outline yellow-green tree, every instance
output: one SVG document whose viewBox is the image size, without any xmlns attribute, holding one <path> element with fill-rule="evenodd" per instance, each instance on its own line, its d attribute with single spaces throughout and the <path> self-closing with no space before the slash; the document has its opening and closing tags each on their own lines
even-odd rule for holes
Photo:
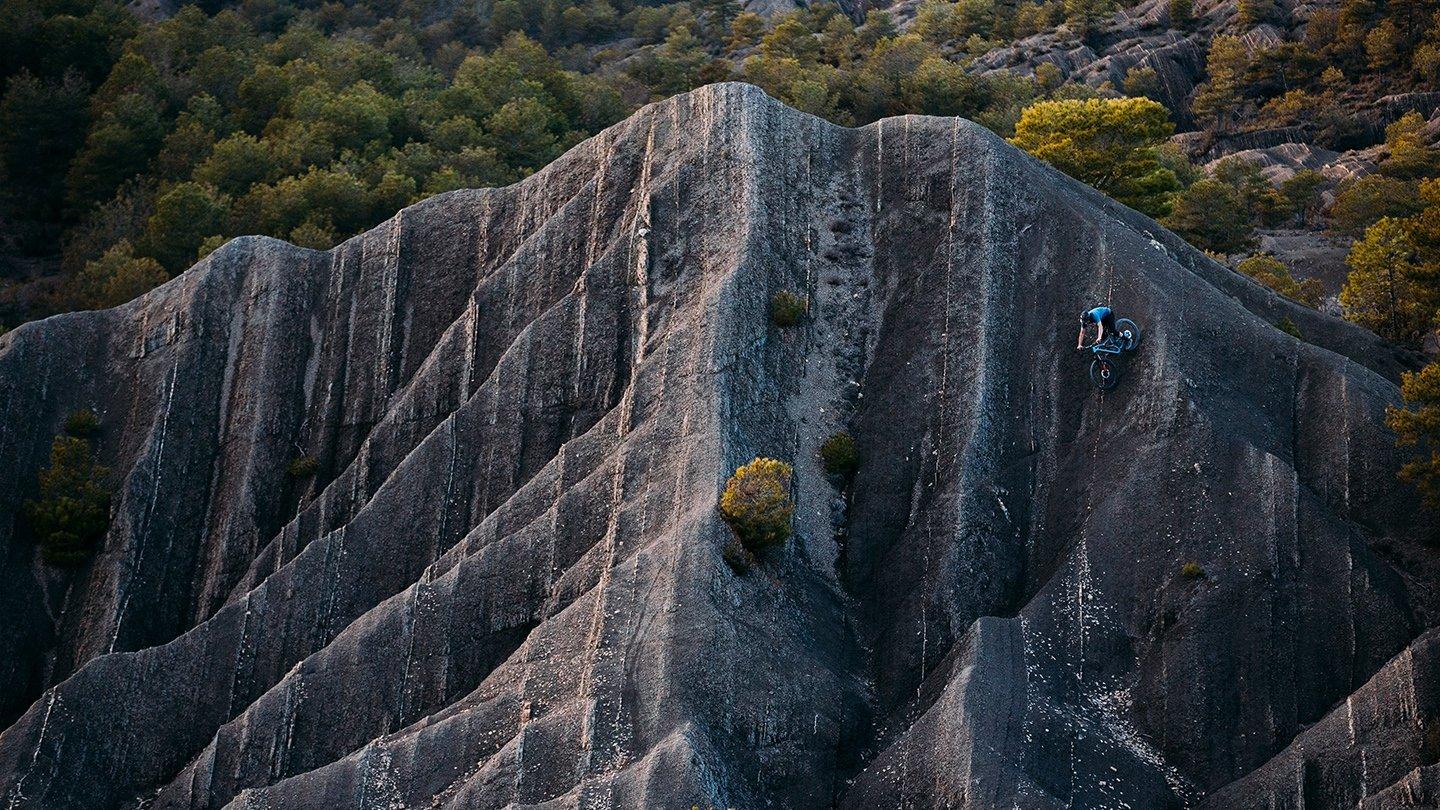
<svg viewBox="0 0 1440 810">
<path fill-rule="evenodd" d="M 1330 228 L 1341 233 L 1358 235 L 1383 217 L 1407 218 L 1421 211 L 1424 205 L 1415 183 L 1395 178 L 1372 174 L 1342 185 L 1329 212 Z"/>
<path fill-rule="evenodd" d="M 754 12 L 744 12 L 735 17 L 731 24 L 731 35 L 727 43 L 727 49 L 731 51 L 742 49 L 756 44 L 763 35 L 766 28 L 764 18 Z"/>
<path fill-rule="evenodd" d="M 738 468 L 728 481 L 720 502 L 720 512 L 747 549 L 755 551 L 782 544 L 789 537 L 794 506 L 790 493 L 792 466 L 772 458 L 758 457 L 752 461 Z"/>
<path fill-rule="evenodd" d="M 1431 508 L 1440 509 L 1440 362 L 1436 362 L 1415 373 L 1407 373 L 1403 376 L 1402 393 L 1407 407 L 1390 409 L 1387 416 L 1387 425 L 1397 433 L 1397 441 L 1402 447 L 1428 444 L 1429 452 L 1407 463 L 1401 470 L 1402 479 L 1414 483 L 1421 492 L 1425 502 Z"/>
<path fill-rule="evenodd" d="M 1370 329 L 1388 340 L 1405 345 L 1417 345 L 1434 321 L 1440 300 L 1433 282 L 1433 270 L 1420 256 L 1406 221 L 1387 217 L 1368 228 L 1363 239 L 1353 245 L 1347 257 L 1350 272 L 1339 298 L 1346 318 Z"/>
<path fill-rule="evenodd" d="M 1169 197 L 1181 187 L 1175 172 L 1163 164 L 1157 151 L 1174 130 L 1165 106 L 1146 98 L 1041 101 L 1024 109 L 1017 124 L 1012 143 L 1123 203 L 1153 216 L 1162 216 L 1169 212 Z"/>
<path fill-rule="evenodd" d="M 1393 177 L 1412 178 L 1433 176 L 1440 168 L 1440 156 L 1426 143 L 1423 132 L 1426 121 L 1415 112 L 1409 112 L 1386 128 L 1386 145 L 1390 154 L 1380 165 L 1380 172 Z"/>
</svg>

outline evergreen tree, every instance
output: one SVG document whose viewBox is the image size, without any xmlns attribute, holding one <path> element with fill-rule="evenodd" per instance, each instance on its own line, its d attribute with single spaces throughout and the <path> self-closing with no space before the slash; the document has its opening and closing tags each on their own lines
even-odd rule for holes
<svg viewBox="0 0 1440 810">
<path fill-rule="evenodd" d="M 1184 29 L 1189 27 L 1194 23 L 1193 8 L 1193 0 L 1167 0 L 1167 12 L 1170 19 L 1170 24 L 1174 27 Z"/>
<path fill-rule="evenodd" d="M 1440 300 L 1432 286 L 1426 283 L 1427 269 L 1420 263 L 1416 248 L 1404 221 L 1387 217 L 1368 228 L 1364 238 L 1353 245 L 1347 258 L 1351 270 L 1339 298 L 1346 318 L 1368 328 L 1390 341 L 1415 347 L 1434 322 Z"/>
<path fill-rule="evenodd" d="M 1314 278 L 1302 280 L 1296 279 L 1284 263 L 1272 256 L 1260 254 L 1248 258 L 1238 263 L 1236 269 L 1280 294 L 1293 299 L 1313 308 L 1318 306 L 1323 296 L 1323 287 L 1320 281 Z"/>
<path fill-rule="evenodd" d="M 108 470 L 94 462 L 90 441 L 80 436 L 62 435 L 55 439 L 51 449 L 49 466 L 39 474 L 39 497 L 24 504 L 25 517 L 39 544 L 42 559 L 51 565 L 69 567 L 80 565 L 89 559 L 96 541 L 103 536 L 108 526 L 110 496 L 105 484 Z"/>
<path fill-rule="evenodd" d="M 1409 112 L 1386 128 L 1386 144 L 1389 154 L 1380 166 L 1381 172 L 1389 176 L 1408 179 L 1434 176 L 1440 169 L 1440 156 L 1425 143 L 1424 134 L 1425 120 L 1415 112 Z"/>
<path fill-rule="evenodd" d="M 1174 130 L 1167 109 L 1150 99 L 1125 98 L 1049 101 L 1039 102 L 1023 110 L 1012 143 L 1128 205 L 1157 217 L 1169 211 L 1169 195 L 1181 188 L 1175 173 L 1161 162 L 1156 150 Z"/>
<path fill-rule="evenodd" d="M 1418 457 L 1405 464 L 1401 471 L 1401 478 L 1417 485 L 1428 508 L 1440 510 L 1440 362 L 1432 362 L 1420 371 L 1403 375 L 1401 392 L 1406 404 L 1404 408 L 1391 408 L 1387 416 L 1387 424 L 1397 435 L 1397 443 L 1401 446 L 1420 446 L 1422 450 Z"/>
<path fill-rule="evenodd" d="M 1089 40 L 1098 32 L 1098 26 L 1116 12 L 1118 5 L 1116 0 L 1063 0 L 1063 4 L 1066 21 L 1082 39 Z"/>
<path fill-rule="evenodd" d="M 72 282 L 69 294 L 73 304 L 79 308 L 100 309 L 117 306 L 133 299 L 168 280 L 169 276 L 162 265 L 153 258 L 135 255 L 130 241 L 122 240 L 109 249 L 100 259 L 87 263 L 84 269 Z"/>
<path fill-rule="evenodd" d="M 1242 252 L 1253 243 L 1253 222 L 1240 193 L 1230 185 L 1212 178 L 1205 178 L 1194 183 L 1174 200 L 1171 213 L 1163 220 L 1163 224 L 1197 246 L 1215 253 L 1226 255 Z"/>
<path fill-rule="evenodd" d="M 1192 104 L 1192 109 L 1197 119 L 1204 121 L 1215 127 L 1227 126 L 1233 121 L 1236 109 L 1241 104 L 1244 75 L 1249 63 L 1249 56 L 1243 43 L 1236 37 L 1222 35 L 1213 38 L 1207 57 L 1208 81 L 1198 88 Z"/>
</svg>

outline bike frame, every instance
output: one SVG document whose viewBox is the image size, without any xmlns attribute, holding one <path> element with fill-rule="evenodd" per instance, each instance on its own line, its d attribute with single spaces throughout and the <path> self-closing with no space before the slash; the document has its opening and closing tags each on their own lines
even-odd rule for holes
<svg viewBox="0 0 1440 810">
<path fill-rule="evenodd" d="M 1123 354 L 1125 350 L 1124 341 L 1118 341 L 1113 338 L 1108 338 L 1100 342 L 1088 347 L 1091 352 L 1098 356 L 1103 354 L 1117 356 Z"/>
</svg>

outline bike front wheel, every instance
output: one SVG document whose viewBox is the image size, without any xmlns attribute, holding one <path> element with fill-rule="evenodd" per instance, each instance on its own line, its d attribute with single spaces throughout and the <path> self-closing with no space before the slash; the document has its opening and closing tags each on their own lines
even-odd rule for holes
<svg viewBox="0 0 1440 810">
<path fill-rule="evenodd" d="M 1124 340 L 1124 347 L 1126 351 L 1132 351 L 1139 347 L 1141 339 L 1141 330 L 1135 322 L 1127 318 L 1121 318 L 1116 321 L 1116 328 L 1117 334 Z"/>
<path fill-rule="evenodd" d="M 1102 357 L 1096 357 L 1092 362 L 1090 369 L 1090 376 L 1093 383 L 1102 391 L 1110 391 L 1118 384 L 1120 373 L 1120 366 L 1118 358 Z"/>
</svg>

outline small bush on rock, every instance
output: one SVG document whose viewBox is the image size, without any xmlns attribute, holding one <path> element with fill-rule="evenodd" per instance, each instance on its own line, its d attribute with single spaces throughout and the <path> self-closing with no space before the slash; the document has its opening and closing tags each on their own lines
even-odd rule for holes
<svg viewBox="0 0 1440 810">
<path fill-rule="evenodd" d="M 791 531 L 790 523 L 794 508 L 790 493 L 792 466 L 774 459 L 760 457 L 738 468 L 728 481 L 720 502 L 720 512 L 746 549 L 754 553 L 784 543 Z"/>
<path fill-rule="evenodd" d="M 826 440 L 821 447 L 820 452 L 825 469 L 829 474 L 849 477 L 858 469 L 860 462 L 859 451 L 854 439 L 847 431 L 837 431 Z"/>
<path fill-rule="evenodd" d="M 1286 333 L 1297 339 L 1303 339 L 1303 334 L 1297 324 L 1287 316 L 1281 319 L 1277 324 L 1277 328 L 1281 331 Z"/>
<path fill-rule="evenodd" d="M 98 416 L 91 410 L 83 409 L 70 414 L 65 423 L 65 433 L 72 437 L 87 438 L 99 429 L 100 424 Z"/>
<path fill-rule="evenodd" d="M 104 482 L 109 470 L 93 461 L 89 440 L 74 436 L 59 436 L 54 441 L 50 456 L 50 466 L 39 474 L 39 499 L 24 502 L 24 513 L 39 543 L 42 558 L 51 565 L 67 567 L 82 565 L 88 558 L 95 543 L 108 528 L 110 496 Z"/>
<path fill-rule="evenodd" d="M 1183 564 L 1181 568 L 1181 573 L 1182 577 L 1188 580 L 1198 580 L 1207 577 L 1204 570 L 1197 562 L 1191 561 Z"/>
<path fill-rule="evenodd" d="M 799 323 L 808 310 L 808 300 L 788 290 L 781 290 L 774 295 L 771 302 L 771 312 L 773 323 L 782 328 L 793 327 Z"/>
<path fill-rule="evenodd" d="M 312 456 L 302 456 L 293 460 L 289 465 L 287 469 L 287 473 L 290 477 L 299 479 L 311 477 L 317 472 L 319 465 L 318 459 Z"/>
</svg>

